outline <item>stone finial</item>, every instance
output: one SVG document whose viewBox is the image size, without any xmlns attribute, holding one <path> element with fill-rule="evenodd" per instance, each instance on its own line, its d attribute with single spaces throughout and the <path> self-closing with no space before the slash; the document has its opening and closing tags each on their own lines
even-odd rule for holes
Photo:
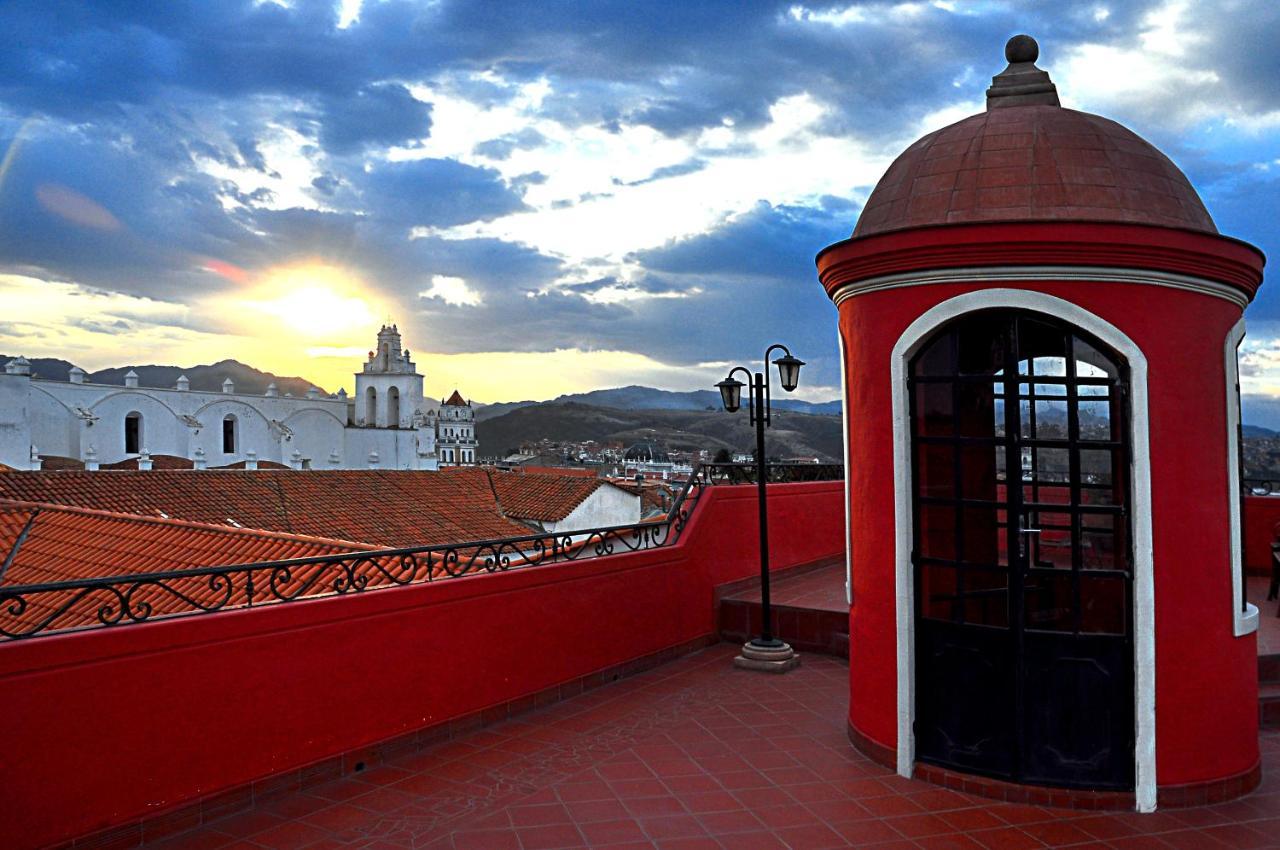
<svg viewBox="0 0 1280 850">
<path fill-rule="evenodd" d="M 5 366 L 5 373 L 16 375 L 30 375 L 31 371 L 29 362 L 24 356 L 17 356 L 8 362 Z"/>
<path fill-rule="evenodd" d="M 342 400 L 347 400 L 347 393 L 345 388 L 340 388 L 337 393 L 337 397 Z"/>
<path fill-rule="evenodd" d="M 328 461 L 329 465 L 335 468 L 340 467 L 342 462 L 339 453 L 336 449 L 332 449 L 328 457 Z"/>
<path fill-rule="evenodd" d="M 99 465 L 95 446 L 90 444 L 84 453 L 83 462 L 86 471 L 98 471 Z"/>
<path fill-rule="evenodd" d="M 138 388 L 139 375 L 132 369 L 124 375 L 124 385 L 128 388 Z"/>
<path fill-rule="evenodd" d="M 222 392 L 229 394 L 234 392 L 234 383 L 229 377 L 223 381 L 222 385 Z"/>
<path fill-rule="evenodd" d="M 257 470 L 258 468 L 257 451 L 250 449 L 245 454 L 245 470 Z"/>
<path fill-rule="evenodd" d="M 290 457 L 290 467 L 295 470 L 299 470 L 303 469 L 303 458 L 301 452 L 295 448 Z"/>
<path fill-rule="evenodd" d="M 1056 87 L 1051 81 L 1048 73 L 1038 68 L 1035 63 L 1039 56 L 1038 42 L 1029 35 L 1020 34 L 1010 38 L 1005 47 L 1005 57 L 1009 64 L 1004 71 L 994 77 L 987 93 L 987 110 L 1004 107 L 1038 105 L 1061 106 Z"/>
<path fill-rule="evenodd" d="M 370 469 L 376 469 L 380 460 L 378 452 L 376 451 L 371 451 L 368 457 L 368 464 Z"/>
<path fill-rule="evenodd" d="M 72 366 L 68 373 L 68 377 L 71 384 L 83 384 L 85 381 L 86 374 L 84 370 L 77 366 Z"/>
<path fill-rule="evenodd" d="M 197 447 L 194 453 L 193 460 L 193 468 L 197 470 L 203 470 L 207 469 L 207 462 L 204 450 L 202 447 Z"/>
<path fill-rule="evenodd" d="M 279 394 L 277 384 L 271 381 L 267 387 L 264 395 L 267 397 L 277 397 Z"/>
<path fill-rule="evenodd" d="M 42 460 L 37 447 L 33 444 L 30 448 L 29 467 L 30 471 L 39 471 L 42 466 Z"/>
<path fill-rule="evenodd" d="M 151 454 L 148 449 L 143 448 L 138 457 L 138 470 L 143 471 L 148 471 L 153 468 L 153 464 Z"/>
<path fill-rule="evenodd" d="M 306 392 L 306 398 L 311 399 L 316 399 L 320 398 L 321 394 L 320 390 L 316 387 L 313 386 L 308 388 Z"/>
<path fill-rule="evenodd" d="M 190 382 L 188 377 L 184 373 L 178 377 L 178 378 L 175 384 L 175 389 L 184 392 L 189 391 L 190 387 Z"/>
</svg>

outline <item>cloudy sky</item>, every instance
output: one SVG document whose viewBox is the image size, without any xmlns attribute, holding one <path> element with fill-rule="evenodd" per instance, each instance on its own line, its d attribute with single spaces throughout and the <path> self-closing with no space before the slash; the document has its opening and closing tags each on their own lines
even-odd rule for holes
<svg viewBox="0 0 1280 850">
<path fill-rule="evenodd" d="M 435 396 L 457 388 L 481 401 L 514 400 L 634 382 L 679 390 L 711 386 L 731 362 L 759 357 L 764 344 L 781 339 L 810 364 L 800 395 L 823 400 L 839 393 L 833 309 L 815 280 L 813 254 L 851 232 L 861 204 L 891 159 L 917 136 L 983 109 L 983 94 L 1010 34 L 1031 32 L 1067 106 L 1115 117 L 1158 145 L 1188 173 L 1223 230 L 1280 257 L 1280 3 L 1273 2 L 813 2 L 479 2 L 380 0 L 143 3 L 17 0 L 0 9 L 0 336 L 0 353 L 65 357 L 87 368 L 153 362 L 186 365 L 232 357 L 278 373 L 303 375 L 333 390 L 347 384 L 384 318 L 397 322 Z M 1280 394 L 1280 287 L 1269 286 L 1251 308 L 1245 368 L 1255 419 L 1275 409 L 1262 396 Z"/>
</svg>

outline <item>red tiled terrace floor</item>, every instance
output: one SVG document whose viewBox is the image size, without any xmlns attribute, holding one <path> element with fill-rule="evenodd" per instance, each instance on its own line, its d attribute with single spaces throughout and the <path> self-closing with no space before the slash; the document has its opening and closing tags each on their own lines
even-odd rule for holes
<svg viewBox="0 0 1280 850">
<path fill-rule="evenodd" d="M 897 777 L 857 753 L 845 738 L 848 668 L 843 660 L 809 654 L 799 669 L 781 677 L 736 670 L 729 662 L 737 648 L 724 643 L 639 675 L 348 777 L 267 801 L 256 809 L 213 822 L 156 848 L 451 848 L 455 850 L 548 850 L 575 847 L 648 848 L 933 848 L 1280 848 L 1280 732 L 1263 733 L 1264 780 L 1256 793 L 1228 804 L 1145 815 L 1056 810 L 996 802 Z"/>
</svg>

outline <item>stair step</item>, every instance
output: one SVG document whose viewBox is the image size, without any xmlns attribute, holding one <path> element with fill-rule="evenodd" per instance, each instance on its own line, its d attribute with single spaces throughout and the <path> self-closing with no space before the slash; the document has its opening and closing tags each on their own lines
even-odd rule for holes
<svg viewBox="0 0 1280 850">
<path fill-rule="evenodd" d="M 1275 728 L 1280 727 L 1280 682 L 1259 682 L 1259 723 L 1262 728 Z"/>
</svg>

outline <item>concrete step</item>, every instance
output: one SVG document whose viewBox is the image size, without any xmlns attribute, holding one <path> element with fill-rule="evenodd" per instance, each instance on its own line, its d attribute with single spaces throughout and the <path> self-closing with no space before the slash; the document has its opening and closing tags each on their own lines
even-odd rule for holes
<svg viewBox="0 0 1280 850">
<path fill-rule="evenodd" d="M 1280 728 L 1280 682 L 1259 682 L 1259 723 L 1261 728 Z"/>
</svg>

